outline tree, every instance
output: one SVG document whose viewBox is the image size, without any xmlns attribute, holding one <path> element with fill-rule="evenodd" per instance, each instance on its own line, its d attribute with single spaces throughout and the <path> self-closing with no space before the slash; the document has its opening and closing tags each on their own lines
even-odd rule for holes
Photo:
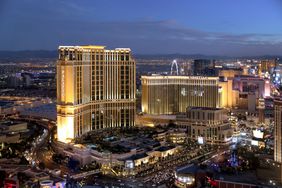
<svg viewBox="0 0 282 188">
<path fill-rule="evenodd" d="M 39 168 L 42 170 L 46 169 L 45 168 L 45 164 L 42 162 L 39 163 Z"/>
<path fill-rule="evenodd" d="M 6 177 L 6 172 L 4 170 L 0 170 L 0 187 L 3 187 L 4 186 L 3 183 Z"/>
<path fill-rule="evenodd" d="M 29 163 L 29 161 L 23 156 L 22 156 L 19 163 L 21 165 L 28 165 Z"/>
<path fill-rule="evenodd" d="M 72 158 L 70 158 L 68 162 L 68 167 L 72 170 L 74 171 L 77 170 L 77 169 L 79 165 L 79 161 L 76 160 Z"/>
</svg>

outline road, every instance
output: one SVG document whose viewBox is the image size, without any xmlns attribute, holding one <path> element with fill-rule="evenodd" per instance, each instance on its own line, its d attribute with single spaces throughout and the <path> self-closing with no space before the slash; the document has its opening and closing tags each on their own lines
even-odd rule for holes
<svg viewBox="0 0 282 188">
<path fill-rule="evenodd" d="M 162 168 L 157 169 L 143 177 L 141 177 L 137 178 L 137 180 L 142 182 L 146 185 L 149 184 L 158 186 L 161 185 L 165 185 L 168 187 L 173 183 L 174 179 L 174 174 L 176 169 L 179 168 L 183 167 L 196 161 L 200 163 L 211 159 L 226 152 L 231 148 L 227 147 L 223 147 L 223 148 L 206 153 L 199 156 L 193 157 L 186 160 L 182 162 L 177 164 L 173 163 L 162 164 L 160 165 Z"/>
<path fill-rule="evenodd" d="M 85 182 L 92 183 L 92 185 L 98 182 L 101 185 L 118 185 L 124 187 L 123 185 L 128 185 L 128 187 L 146 187 L 149 185 L 161 185 L 170 184 L 173 180 L 174 171 L 176 167 L 182 166 L 191 163 L 196 160 L 200 159 L 204 156 L 211 156 L 218 152 L 217 150 L 197 156 L 199 151 L 207 151 L 197 148 L 192 151 L 181 153 L 179 155 L 169 158 L 169 160 L 162 161 L 148 168 L 140 169 L 140 172 L 138 173 L 138 177 L 134 178 L 118 179 L 106 177 L 98 179 L 97 178 L 95 182 L 91 181 L 98 175 L 93 175 L 92 176 L 92 172 L 87 172 L 76 176 L 64 165 L 60 165 L 55 163 L 52 159 L 52 155 L 54 154 L 54 151 L 48 149 L 51 128 L 54 126 L 44 120 L 40 120 L 32 118 L 26 118 L 26 117 L 22 119 L 18 118 L 17 120 L 31 121 L 38 124 L 40 126 L 44 127 L 44 133 L 35 140 L 33 148 L 29 151 L 27 151 L 27 155 L 32 161 L 36 161 L 36 166 L 41 162 L 45 163 L 46 170 L 51 169 L 60 169 L 63 175 L 64 174 L 74 175 L 73 177 L 78 178 L 89 176 L 89 178 L 85 179 Z M 95 171 L 93 174 L 99 173 Z M 226 149 L 220 149 L 225 151 Z"/>
<path fill-rule="evenodd" d="M 61 173 L 69 174 L 69 169 L 65 166 L 67 165 L 60 165 L 55 163 L 52 159 L 53 151 L 48 149 L 49 141 L 49 139 L 51 135 L 51 132 L 52 128 L 56 125 L 51 121 L 49 121 L 45 119 L 38 119 L 27 116 L 23 117 L 13 116 L 9 118 L 11 119 L 21 121 L 30 122 L 34 123 L 44 128 L 43 133 L 43 134 L 36 138 L 34 142 L 32 143 L 33 147 L 26 151 L 25 154 L 26 159 L 33 165 L 34 165 L 38 167 L 38 165 L 41 162 L 45 163 L 46 171 L 48 171 L 48 169 L 59 169 L 63 172 Z"/>
</svg>

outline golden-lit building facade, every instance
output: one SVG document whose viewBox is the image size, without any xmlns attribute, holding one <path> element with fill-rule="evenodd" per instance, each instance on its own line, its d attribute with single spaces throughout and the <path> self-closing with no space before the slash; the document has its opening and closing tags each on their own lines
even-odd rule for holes
<svg viewBox="0 0 282 188">
<path fill-rule="evenodd" d="M 264 114 L 265 108 L 265 102 L 264 98 L 260 97 L 257 102 L 258 103 L 257 108 L 259 112 L 259 118 L 258 123 L 264 124 L 265 122 L 265 112 Z"/>
<path fill-rule="evenodd" d="M 135 113 L 136 109 L 135 105 L 136 79 L 136 65 L 131 54 L 131 50 L 127 48 L 118 48 L 114 50 L 106 50 L 104 46 L 59 46 L 59 58 L 57 64 L 57 132 L 59 141 L 66 142 L 87 132 L 92 130 L 117 127 L 129 127 L 135 125 Z"/>
<path fill-rule="evenodd" d="M 278 98 L 274 100 L 274 161 L 281 163 L 282 163 L 282 99 L 280 98 Z"/>
<path fill-rule="evenodd" d="M 187 76 L 168 76 L 155 75 L 151 76 L 141 76 L 142 84 L 142 112 L 149 114 L 157 115 L 162 114 L 174 114 L 180 112 L 185 112 L 187 107 L 212 107 L 216 108 L 221 106 L 221 94 L 219 85 L 219 81 L 218 77 Z"/>
<path fill-rule="evenodd" d="M 267 72 L 269 73 L 273 71 L 273 67 L 274 69 L 277 65 L 277 60 L 273 59 L 275 60 L 261 60 L 260 63 L 260 67 L 259 65 L 260 70 L 259 71 L 264 73 Z"/>
<path fill-rule="evenodd" d="M 223 70 L 219 70 L 219 76 L 227 78 L 233 78 L 237 75 L 241 75 L 242 74 L 242 70 L 240 69 L 221 69 Z"/>
<path fill-rule="evenodd" d="M 239 91 L 237 90 L 233 90 L 233 80 L 231 79 L 227 79 L 227 80 L 219 82 L 221 93 L 221 107 L 226 108 L 233 108 L 237 106 L 238 106 L 239 100 Z"/>
<path fill-rule="evenodd" d="M 187 113 L 186 117 L 179 116 L 177 120 L 177 125 L 183 128 L 186 128 L 188 137 L 200 141 L 197 139 L 201 138 L 203 142 L 215 144 L 225 144 L 230 143 L 233 133 L 233 129 L 227 119 L 227 112 L 225 109 L 219 108 L 192 107 L 191 107 L 187 109 Z"/>
</svg>

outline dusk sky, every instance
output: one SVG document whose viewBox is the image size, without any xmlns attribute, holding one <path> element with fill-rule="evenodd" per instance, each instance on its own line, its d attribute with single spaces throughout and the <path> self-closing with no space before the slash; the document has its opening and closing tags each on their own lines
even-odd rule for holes
<svg viewBox="0 0 282 188">
<path fill-rule="evenodd" d="M 135 54 L 167 54 L 174 53 L 238 56 L 253 55 L 282 55 L 282 1 L 278 0 L 165 0 L 0 0 L 0 50 L 56 50 L 59 45 L 78 45 L 89 44 L 104 45 L 109 48 L 122 47 L 130 47 Z"/>
</svg>

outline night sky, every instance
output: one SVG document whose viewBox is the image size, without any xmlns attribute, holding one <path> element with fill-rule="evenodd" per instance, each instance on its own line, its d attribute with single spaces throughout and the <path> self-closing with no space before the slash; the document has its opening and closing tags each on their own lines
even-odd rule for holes
<svg viewBox="0 0 282 188">
<path fill-rule="evenodd" d="M 80 45 L 89 44 L 104 45 L 109 48 L 122 47 L 129 47 L 137 54 L 166 54 L 171 53 L 217 55 L 237 56 L 252 55 L 282 55 L 282 1 L 278 0 L 155 0 L 0 0 L 0 50 L 56 50 L 59 45 Z"/>
</svg>

